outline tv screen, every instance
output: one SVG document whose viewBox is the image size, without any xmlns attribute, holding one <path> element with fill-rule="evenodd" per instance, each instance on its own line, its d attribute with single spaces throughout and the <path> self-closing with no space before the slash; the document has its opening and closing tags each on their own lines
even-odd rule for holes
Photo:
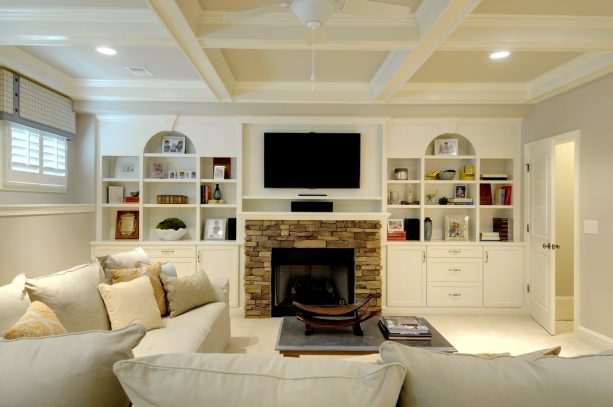
<svg viewBox="0 0 613 407">
<path fill-rule="evenodd" d="M 360 133 L 264 133 L 264 188 L 360 188 Z"/>
</svg>

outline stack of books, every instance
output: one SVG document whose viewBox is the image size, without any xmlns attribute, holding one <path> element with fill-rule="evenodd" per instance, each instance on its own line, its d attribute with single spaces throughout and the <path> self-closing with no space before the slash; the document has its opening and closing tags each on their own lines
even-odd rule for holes
<svg viewBox="0 0 613 407">
<path fill-rule="evenodd" d="M 507 241 L 512 240 L 512 220 L 508 218 L 493 218 L 493 230 L 499 234 L 501 241 Z"/>
<path fill-rule="evenodd" d="M 484 183 L 480 184 L 480 204 L 483 205 L 492 205 L 492 196 L 491 185 L 487 183 Z"/>
<path fill-rule="evenodd" d="M 406 231 L 388 231 L 387 236 L 387 240 L 390 241 L 390 240 L 395 241 L 405 241 L 406 239 Z"/>
<path fill-rule="evenodd" d="M 431 340 L 432 335 L 429 329 L 423 319 L 411 316 L 381 316 L 379 322 L 379 326 L 387 340 Z"/>
<path fill-rule="evenodd" d="M 435 180 L 440 172 L 440 170 L 432 170 L 427 172 L 424 178 L 426 179 L 424 180 Z"/>
<path fill-rule="evenodd" d="M 480 240 L 483 241 L 499 241 L 501 240 L 499 232 L 481 232 L 480 235 Z"/>
<path fill-rule="evenodd" d="M 511 205 L 511 201 L 512 187 L 511 185 L 503 185 L 505 186 L 500 186 L 496 191 L 496 204 L 499 205 Z"/>
<path fill-rule="evenodd" d="M 473 205 L 473 199 L 471 198 L 450 198 L 449 201 L 451 204 L 456 205 Z"/>
<path fill-rule="evenodd" d="M 481 175 L 481 179 L 484 180 L 508 180 L 508 174 L 500 173 L 485 173 Z"/>
</svg>

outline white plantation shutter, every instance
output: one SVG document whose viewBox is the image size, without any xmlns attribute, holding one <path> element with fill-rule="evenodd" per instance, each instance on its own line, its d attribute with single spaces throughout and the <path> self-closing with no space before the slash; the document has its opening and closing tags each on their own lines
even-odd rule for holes
<svg viewBox="0 0 613 407">
<path fill-rule="evenodd" d="M 13 123 L 8 123 L 7 152 L 7 163 L 4 183 L 4 187 L 31 190 L 51 190 L 65 193 L 67 184 L 67 139 L 61 136 Z"/>
</svg>

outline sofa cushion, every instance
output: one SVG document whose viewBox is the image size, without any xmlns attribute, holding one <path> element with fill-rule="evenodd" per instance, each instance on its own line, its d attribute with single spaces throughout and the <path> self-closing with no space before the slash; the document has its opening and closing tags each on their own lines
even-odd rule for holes
<svg viewBox="0 0 613 407">
<path fill-rule="evenodd" d="M 21 317 L 27 310 L 30 304 L 30 300 L 26 292 L 25 287 L 26 278 L 25 274 L 19 274 L 12 280 L 10 284 L 0 287 L 0 332 L 12 327 Z"/>
<path fill-rule="evenodd" d="M 4 406 L 35 406 L 56 407 L 79 406 L 103 407 L 110 406 L 128 406 L 129 401 L 112 370 L 112 365 L 117 361 L 133 357 L 131 350 L 145 334 L 145 328 L 139 325 L 133 325 L 117 331 L 94 331 L 39 338 L 23 338 L 10 341 L 0 340 L 0 376 L 2 380 L 0 387 L 0 404 Z"/>
<path fill-rule="evenodd" d="M 31 300 L 43 302 L 53 310 L 68 332 L 75 332 L 91 330 L 108 330 L 110 326 L 104 303 L 98 292 L 98 284 L 104 281 L 103 272 L 96 258 L 92 258 L 90 263 L 74 267 L 70 269 L 46 276 L 26 280 L 26 289 Z"/>
<path fill-rule="evenodd" d="M 400 395 L 399 406 L 403 407 L 434 406 L 474 407 L 487 406 L 506 407 L 517 406 L 548 406 L 565 407 L 589 405 L 591 407 L 610 406 L 613 399 L 613 387 L 610 382 L 613 375 L 613 350 L 603 354 L 566 358 L 547 356 L 531 360 L 505 356 L 490 358 L 481 358 L 476 355 L 435 353 L 388 341 L 382 344 L 380 351 L 382 360 L 387 363 L 396 362 L 402 363 L 408 370 Z"/>
<path fill-rule="evenodd" d="M 113 368 L 131 401 L 138 406 L 267 406 L 373 406 L 382 407 L 395 405 L 406 371 L 400 364 L 373 365 L 335 360 L 314 360 L 248 355 L 208 354 L 164 354 L 117 362 Z"/>
<path fill-rule="evenodd" d="M 220 302 L 214 302 L 193 309 L 174 318 L 163 318 L 163 329 L 157 329 L 148 332 L 146 336 L 134 350 L 134 355 L 138 357 L 164 353 L 194 353 L 198 351 L 202 343 L 211 332 L 211 329 L 219 318 L 227 317 L 225 311 L 227 304 Z"/>
<path fill-rule="evenodd" d="M 7 339 L 16 339 L 22 337 L 41 337 L 45 336 L 66 334 L 67 332 L 53 311 L 43 303 L 38 301 L 33 301 L 26 312 L 16 324 L 2 333 L 2 338 Z"/>
<path fill-rule="evenodd" d="M 211 283 L 205 272 L 202 270 L 194 274 L 177 278 L 169 277 L 163 274 L 160 276 L 167 294 L 171 318 L 175 317 L 191 309 L 217 300 L 217 296 L 211 285 Z"/>
<path fill-rule="evenodd" d="M 137 268 L 121 269 L 112 269 L 112 276 L 113 284 L 120 282 L 126 282 L 144 275 L 148 276 L 151 284 L 153 288 L 154 296 L 160 312 L 162 316 L 168 314 L 166 295 L 160 278 L 161 270 L 161 263 L 157 262 L 148 265 L 144 264 Z"/>
<path fill-rule="evenodd" d="M 108 285 L 112 283 L 112 269 L 119 269 L 136 268 L 140 262 L 144 263 L 148 263 L 148 256 L 144 249 L 140 247 L 128 251 L 117 253 L 111 255 L 105 256 L 101 262 L 105 275 L 105 281 Z"/>
<path fill-rule="evenodd" d="M 143 325 L 148 330 L 160 328 L 162 324 L 158 306 L 155 300 L 153 289 L 148 276 L 142 276 L 132 280 L 111 285 L 105 284 L 100 284 L 98 288 L 106 306 L 112 329 L 119 329 L 131 324 L 137 323 Z"/>
</svg>

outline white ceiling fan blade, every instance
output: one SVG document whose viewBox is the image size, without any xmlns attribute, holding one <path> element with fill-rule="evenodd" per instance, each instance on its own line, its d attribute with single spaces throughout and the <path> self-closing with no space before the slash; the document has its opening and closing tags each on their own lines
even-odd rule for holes
<svg viewBox="0 0 613 407">
<path fill-rule="evenodd" d="M 342 10 L 342 12 L 368 18 L 377 19 L 386 19 L 395 20 L 402 19 L 408 16 L 410 12 L 410 7 L 387 3 L 374 0 L 347 0 Z"/>
<path fill-rule="evenodd" d="M 236 19 L 240 20 L 242 19 L 246 19 L 268 13 L 281 11 L 289 8 L 290 1 L 286 1 L 268 5 L 254 8 L 238 12 L 234 12 L 223 15 L 225 19 L 233 20 Z"/>
</svg>

